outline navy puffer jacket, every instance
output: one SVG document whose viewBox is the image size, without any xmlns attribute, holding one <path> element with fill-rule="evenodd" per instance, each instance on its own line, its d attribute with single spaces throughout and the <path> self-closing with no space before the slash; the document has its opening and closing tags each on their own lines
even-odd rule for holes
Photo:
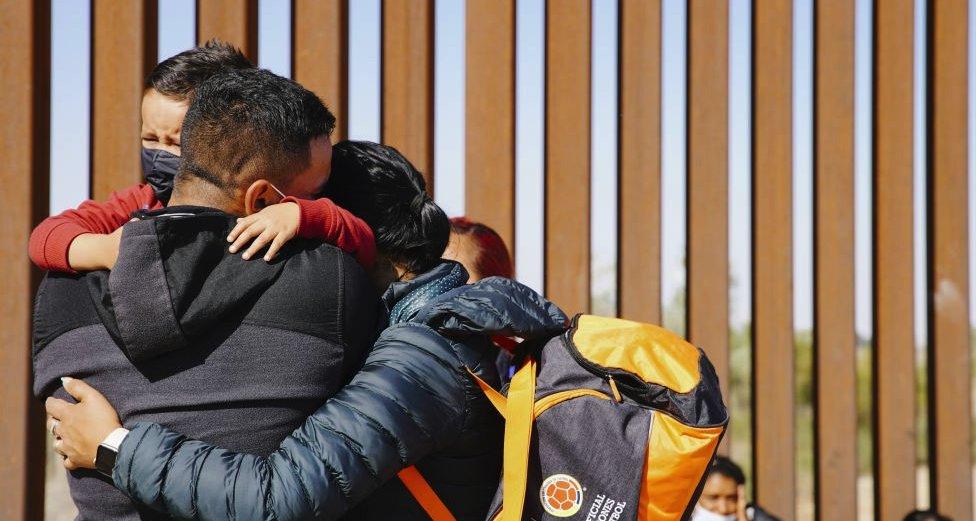
<svg viewBox="0 0 976 521">
<path fill-rule="evenodd" d="M 136 500 L 173 517 L 210 520 L 266 520 L 333 519 L 346 515 L 350 519 L 429 519 L 395 476 L 400 470 L 414 464 L 458 519 L 484 519 L 497 484 L 501 459 L 502 422 L 464 367 L 497 385 L 494 361 L 497 350 L 489 343 L 492 335 L 516 336 L 527 339 L 547 338 L 564 330 L 566 317 L 557 307 L 527 287 L 508 279 L 494 278 L 458 287 L 452 280 L 468 278 L 458 263 L 446 262 L 410 282 L 393 284 L 383 297 L 396 322 L 383 331 L 358 374 L 282 443 L 281 447 L 267 458 L 236 453 L 193 440 L 156 424 L 135 424 L 121 447 L 113 477 L 117 486 Z"/>
</svg>

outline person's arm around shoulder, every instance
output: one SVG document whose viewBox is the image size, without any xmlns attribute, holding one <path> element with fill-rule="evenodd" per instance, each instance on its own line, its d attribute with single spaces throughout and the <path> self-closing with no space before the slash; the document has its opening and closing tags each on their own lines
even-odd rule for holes
<svg viewBox="0 0 976 521">
<path fill-rule="evenodd" d="M 376 253 L 375 239 L 373 231 L 364 221 L 345 209 L 337 205 L 329 197 L 312 200 L 305 200 L 288 197 L 284 201 L 297 203 L 300 210 L 300 226 L 297 235 L 308 238 L 320 238 L 355 256 L 358 262 L 367 269 L 371 267 L 375 261 Z"/>
<path fill-rule="evenodd" d="M 267 206 L 259 212 L 239 219 L 227 238 L 231 245 L 228 251 L 235 253 L 245 247 L 241 257 L 247 261 L 264 248 L 268 248 L 263 258 L 266 262 L 273 260 L 284 244 L 296 237 L 322 240 L 354 255 L 363 267 L 370 268 L 375 261 L 376 251 L 373 232 L 365 222 L 326 198 L 311 200 L 286 197 L 280 203 Z"/>
<path fill-rule="evenodd" d="M 276 452 L 266 458 L 233 452 L 190 439 L 156 424 L 136 423 L 120 445 L 112 475 L 117 487 L 135 500 L 171 516 L 206 520 L 243 519 L 335 519 L 405 468 L 454 441 L 462 430 L 473 393 L 454 344 L 423 325 L 406 324 L 385 330 L 368 357 L 362 371 L 287 438 Z M 100 402 L 79 379 L 65 388 L 81 397 L 77 406 L 50 399 L 47 406 L 50 415 L 62 422 L 55 428 L 63 440 L 55 449 L 67 451 L 66 465 L 92 466 L 90 459 L 101 440 L 75 441 L 81 438 L 113 432 L 119 425 L 103 422 L 78 429 L 90 416 L 112 417 L 107 412 L 85 409 Z"/>
<path fill-rule="evenodd" d="M 111 268 L 117 256 L 121 227 L 131 219 L 132 213 L 142 209 L 161 207 L 150 185 L 140 184 L 114 193 L 104 202 L 90 200 L 84 202 L 78 207 L 47 218 L 34 229 L 29 239 L 29 254 L 33 263 L 42 269 L 72 273 L 77 272 Z"/>
</svg>

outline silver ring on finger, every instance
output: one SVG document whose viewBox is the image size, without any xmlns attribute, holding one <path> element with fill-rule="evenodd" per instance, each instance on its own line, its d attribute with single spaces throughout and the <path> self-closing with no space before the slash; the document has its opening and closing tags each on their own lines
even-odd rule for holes
<svg viewBox="0 0 976 521">
<path fill-rule="evenodd" d="M 50 430 L 51 435 L 56 439 L 60 437 L 58 435 L 56 431 L 56 430 L 60 423 L 60 421 L 56 419 L 54 419 L 51 425 Z"/>
</svg>

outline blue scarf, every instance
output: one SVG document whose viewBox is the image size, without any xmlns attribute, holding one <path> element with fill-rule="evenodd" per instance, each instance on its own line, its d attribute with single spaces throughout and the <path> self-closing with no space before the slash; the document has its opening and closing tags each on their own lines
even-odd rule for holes
<svg viewBox="0 0 976 521">
<path fill-rule="evenodd" d="M 403 297 L 393 306 L 389 318 L 389 324 L 393 325 L 407 320 L 415 314 L 432 300 L 441 295 L 465 284 L 469 275 L 460 264 L 454 264 L 451 270 L 445 275 L 421 285 Z"/>
</svg>

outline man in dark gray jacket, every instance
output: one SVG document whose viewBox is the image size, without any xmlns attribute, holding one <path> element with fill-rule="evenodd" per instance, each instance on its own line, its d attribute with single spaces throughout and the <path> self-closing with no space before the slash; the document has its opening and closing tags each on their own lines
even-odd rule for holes
<svg viewBox="0 0 976 521">
<path fill-rule="evenodd" d="M 36 395 L 65 397 L 59 377 L 82 377 L 103 391 L 116 406 L 125 425 L 148 420 L 221 446 L 247 453 L 267 455 L 296 427 L 344 384 L 360 366 L 376 333 L 377 297 L 357 262 L 333 246 L 303 241 L 291 241 L 273 262 L 247 261 L 229 253 L 226 238 L 239 216 L 250 214 L 281 200 L 279 189 L 297 197 L 312 197 L 327 180 L 331 158 L 330 134 L 335 120 L 316 96 L 295 83 L 260 69 L 229 72 L 199 88 L 182 128 L 183 164 L 168 208 L 144 213 L 125 227 L 115 269 L 82 275 L 50 274 L 39 289 L 35 312 L 33 353 Z M 136 505 L 112 485 L 111 481 L 92 471 L 74 471 L 68 479 L 80 519 L 145 519 L 158 515 Z"/>
</svg>

